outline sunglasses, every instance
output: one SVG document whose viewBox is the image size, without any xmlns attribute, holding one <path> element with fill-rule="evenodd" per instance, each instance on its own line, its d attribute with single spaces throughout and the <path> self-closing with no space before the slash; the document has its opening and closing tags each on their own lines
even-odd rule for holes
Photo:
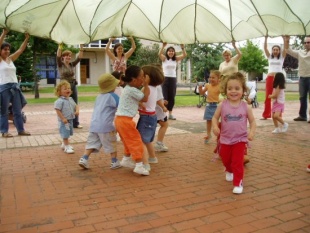
<svg viewBox="0 0 310 233">
<path fill-rule="evenodd" d="M 310 44 L 310 42 L 304 42 L 304 44 Z"/>
</svg>

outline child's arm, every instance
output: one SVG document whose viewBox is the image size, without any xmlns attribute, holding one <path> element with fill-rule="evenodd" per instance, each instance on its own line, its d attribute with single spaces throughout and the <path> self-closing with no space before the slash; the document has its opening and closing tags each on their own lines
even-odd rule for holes
<svg viewBox="0 0 310 233">
<path fill-rule="evenodd" d="M 280 90 L 278 86 L 276 89 L 275 88 L 270 96 L 269 94 L 269 98 L 274 99 L 276 99 L 278 96 L 280 92 Z"/>
<path fill-rule="evenodd" d="M 220 103 L 217 107 L 217 108 L 212 118 L 212 124 L 213 132 L 215 136 L 219 136 L 220 132 L 219 124 L 219 120 L 221 113 L 222 103 Z"/>
<path fill-rule="evenodd" d="M 65 125 L 66 123 L 67 125 L 68 121 L 63 115 L 60 109 L 55 109 L 56 111 L 57 116 L 58 116 Z"/>
<path fill-rule="evenodd" d="M 147 75 L 146 74 L 144 81 L 144 86 L 142 90 L 142 91 L 144 94 L 144 96 L 142 100 L 141 98 L 141 102 L 147 102 L 148 100 L 148 98 L 150 94 L 150 90 L 148 85 L 150 80 L 149 76 Z"/>
<path fill-rule="evenodd" d="M 161 99 L 156 102 L 158 106 L 159 106 L 164 110 L 162 111 L 167 112 L 167 108 L 165 106 L 164 101 L 165 100 Z"/>
<path fill-rule="evenodd" d="M 76 105 L 75 110 L 75 115 L 78 116 L 79 114 L 79 105 Z"/>
<path fill-rule="evenodd" d="M 256 129 L 256 124 L 252 109 L 252 107 L 251 106 L 247 106 L 248 119 L 250 126 L 250 132 L 248 134 L 248 140 L 251 141 L 255 138 L 254 137 Z"/>
<path fill-rule="evenodd" d="M 199 85 L 199 89 L 197 90 L 199 90 L 199 94 L 202 95 L 206 94 L 205 93 L 208 89 L 208 84 L 204 84 L 206 85 L 204 87 L 200 86 Z"/>
</svg>

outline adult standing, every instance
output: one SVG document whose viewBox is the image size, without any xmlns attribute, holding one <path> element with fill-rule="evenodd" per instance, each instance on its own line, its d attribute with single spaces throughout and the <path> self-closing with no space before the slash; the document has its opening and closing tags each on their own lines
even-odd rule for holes
<svg viewBox="0 0 310 233">
<path fill-rule="evenodd" d="M 240 50 L 236 46 L 235 41 L 232 41 L 232 45 L 234 48 L 236 52 L 236 55 L 232 57 L 232 53 L 229 49 L 225 49 L 222 54 L 224 59 L 224 61 L 220 64 L 219 69 L 223 78 L 224 75 L 224 77 L 232 74 L 238 72 L 238 63 L 242 56 L 242 54 Z"/>
<path fill-rule="evenodd" d="M 8 31 L 9 30 L 4 29 L 0 37 L 0 43 L 1 47 L 0 56 L 0 103 L 1 107 L 0 122 L 2 137 L 8 138 L 9 137 L 13 137 L 13 135 L 7 131 L 9 131 L 9 125 L 8 121 L 9 113 L 9 104 L 11 104 L 12 108 L 14 123 L 19 136 L 27 136 L 31 135 L 29 132 L 25 131 L 22 113 L 22 109 L 25 105 L 26 101 L 20 89 L 16 73 L 16 68 L 13 62 L 22 54 L 26 47 L 29 39 L 29 34 L 25 33 L 25 39 L 18 50 L 14 53 L 10 54 L 11 45 L 7 42 L 3 42 Z"/>
<path fill-rule="evenodd" d="M 273 83 L 275 74 L 279 72 L 283 74 L 282 68 L 283 70 L 283 63 L 286 55 L 286 51 L 284 48 L 282 52 L 281 51 L 281 46 L 277 45 L 272 46 L 272 52 L 270 55 L 267 44 L 268 38 L 269 37 L 265 36 L 264 47 L 264 51 L 269 63 L 268 69 L 268 73 L 266 78 L 265 93 L 264 111 L 263 111 L 261 120 L 265 120 L 269 118 L 271 118 L 271 98 L 269 98 L 273 91 Z"/>
<path fill-rule="evenodd" d="M 120 43 L 115 44 L 113 49 L 113 53 L 111 52 L 110 47 L 111 43 L 117 38 L 110 38 L 106 46 L 106 52 L 112 62 L 113 71 L 116 71 L 125 73 L 125 71 L 127 67 L 127 61 L 131 55 L 132 55 L 136 48 L 135 42 L 133 38 L 134 37 L 127 37 L 131 42 L 131 47 L 125 54 L 124 52 L 124 48 L 122 44 Z"/>
<path fill-rule="evenodd" d="M 308 103 L 307 105 L 308 97 L 308 93 L 310 97 L 310 36 L 306 36 L 304 39 L 304 49 L 298 50 L 292 50 L 289 46 L 289 42 L 290 38 L 289 36 L 285 36 L 285 48 L 288 54 L 298 59 L 299 65 L 298 67 L 299 71 L 299 93 L 300 105 L 299 116 L 293 120 L 296 121 L 307 121 L 307 113 Z M 307 122 L 310 123 L 310 120 Z"/>
<path fill-rule="evenodd" d="M 168 43 L 164 42 L 159 52 L 159 57 L 162 62 L 162 65 L 165 78 L 163 85 L 162 83 L 162 88 L 164 99 L 168 101 L 167 108 L 169 112 L 169 116 L 168 119 L 172 120 L 176 120 L 176 118 L 172 115 L 172 111 L 175 103 L 175 99 L 177 83 L 177 62 L 178 62 L 185 58 L 187 55 L 183 44 L 180 45 L 182 50 L 182 54 L 177 56 L 174 47 L 169 46 L 166 50 L 165 56 L 163 53 L 164 48 L 167 44 Z"/>
<path fill-rule="evenodd" d="M 71 62 L 72 54 L 72 52 L 68 50 L 62 51 L 62 44 L 59 44 L 57 52 L 57 61 L 58 71 L 60 76 L 60 80 L 65 80 L 69 82 L 71 86 L 72 95 L 71 93 L 70 98 L 71 96 L 77 105 L 78 103 L 78 96 L 77 85 L 78 83 L 75 77 L 75 73 L 74 70 L 76 66 L 81 60 L 83 56 L 83 47 L 82 43 L 80 46 L 80 50 L 78 56 L 75 60 Z M 76 115 L 74 120 L 73 121 L 73 127 L 80 129 L 84 127 L 79 124 L 79 117 L 80 116 Z"/>
</svg>

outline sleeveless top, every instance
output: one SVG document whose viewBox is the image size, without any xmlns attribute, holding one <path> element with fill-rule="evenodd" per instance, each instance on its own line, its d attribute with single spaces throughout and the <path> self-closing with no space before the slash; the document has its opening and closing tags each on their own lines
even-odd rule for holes
<svg viewBox="0 0 310 233">
<path fill-rule="evenodd" d="M 17 77 L 16 74 L 16 68 L 13 62 L 13 61 L 9 60 L 11 61 L 8 63 L 3 60 L 1 60 L 0 63 L 0 85 L 2 85 L 8 83 L 18 83 Z"/>
<path fill-rule="evenodd" d="M 273 103 L 277 103 L 284 104 L 285 102 L 285 98 L 284 89 L 280 89 L 280 90 L 279 94 L 277 98 L 273 100 Z M 275 88 L 274 89 L 275 91 Z"/>
<path fill-rule="evenodd" d="M 243 101 L 240 102 L 239 106 L 232 106 L 226 98 L 222 103 L 221 112 L 221 122 L 220 143 L 222 144 L 231 145 L 235 144 L 239 142 L 248 142 L 247 135 L 248 135 L 247 130 L 247 117 L 248 119 L 247 110 L 247 103 Z"/>
<path fill-rule="evenodd" d="M 113 71 L 116 71 L 125 73 L 125 71 L 127 67 L 127 62 L 124 56 L 122 56 L 120 60 L 117 58 L 114 60 L 113 65 Z"/>
<path fill-rule="evenodd" d="M 273 73 L 282 72 L 282 70 L 284 59 L 281 54 L 279 59 L 276 57 L 272 58 L 271 55 L 268 59 L 269 66 L 268 70 L 268 73 Z"/>
<path fill-rule="evenodd" d="M 176 60 L 174 61 L 171 59 L 166 59 L 166 60 L 162 62 L 162 66 L 164 75 L 165 77 L 169 77 L 176 78 L 177 77 L 176 72 L 177 64 Z"/>
</svg>

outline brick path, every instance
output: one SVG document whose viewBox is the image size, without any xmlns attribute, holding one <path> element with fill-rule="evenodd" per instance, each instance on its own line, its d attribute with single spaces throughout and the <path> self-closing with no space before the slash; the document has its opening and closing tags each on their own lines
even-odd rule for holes
<svg viewBox="0 0 310 233">
<path fill-rule="evenodd" d="M 270 233 L 285 232 L 310 232 L 310 174 L 304 170 L 310 162 L 309 152 L 310 146 L 309 140 L 310 124 L 303 122 L 294 122 L 293 118 L 297 116 L 299 103 L 287 103 L 284 118 L 290 123 L 287 134 L 271 135 L 273 128 L 272 120 L 263 121 L 257 120 L 257 133 L 249 151 L 251 162 L 245 167 L 244 193 L 240 195 L 232 195 L 232 184 L 225 181 L 222 163 L 213 159 L 214 138 L 208 145 L 203 144 L 203 137 L 205 133 L 205 124 L 202 119 L 204 108 L 176 108 L 174 114 L 178 121 L 172 121 L 164 142 L 169 146 L 169 152 L 157 154 L 160 163 L 152 165 L 151 175 L 147 177 L 136 176 L 130 169 L 109 170 L 110 159 L 102 153 L 92 155 L 90 160 L 91 170 L 83 170 L 76 164 L 83 151 L 93 105 L 82 103 L 80 120 L 84 127 L 81 131 L 76 129 L 71 141 L 75 148 L 76 153 L 71 155 L 64 154 L 59 147 L 60 140 L 56 127 L 56 116 L 53 110 L 53 105 L 29 105 L 24 109 L 27 116 L 26 128 L 33 134 L 29 137 L 0 138 L 0 232 L 36 233 L 40 232 L 85 233 L 99 232 L 112 233 L 145 232 L 159 233 L 178 232 L 186 233 L 207 232 L 239 233 L 246 232 Z M 261 117 L 262 107 L 253 110 L 257 119 Z M 122 144 L 118 143 L 118 150 L 121 157 Z M 12 123 L 10 132 L 16 135 Z"/>
</svg>

